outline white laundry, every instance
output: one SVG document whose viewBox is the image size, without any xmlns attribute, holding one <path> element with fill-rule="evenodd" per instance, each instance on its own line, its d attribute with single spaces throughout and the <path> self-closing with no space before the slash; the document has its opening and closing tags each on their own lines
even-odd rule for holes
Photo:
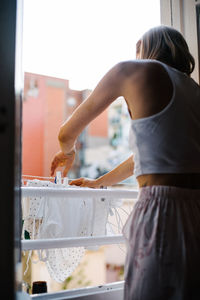
<svg viewBox="0 0 200 300">
<path fill-rule="evenodd" d="M 22 199 L 23 221 L 23 227 L 22 238 L 25 238 L 25 235 L 33 239 L 59 238 L 68 237 L 92 236 L 105 235 L 106 233 L 106 227 L 108 220 L 108 216 L 111 208 L 120 205 L 122 201 L 115 201 L 107 199 L 94 199 L 66 198 L 68 199 L 52 197 L 28 197 Z M 85 252 L 85 247 L 77 247 L 73 248 L 51 249 L 39 251 L 39 259 L 45 261 L 46 265 L 51 277 L 58 282 L 63 282 L 67 277 L 71 275 L 80 262 Z M 32 187 L 49 187 L 53 188 L 64 187 L 63 185 L 53 183 L 49 181 L 41 181 L 36 179 L 27 181 L 27 186 Z M 89 247 L 89 249 L 96 249 L 96 247 Z M 79 187 L 73 187 L 77 189 Z"/>
</svg>

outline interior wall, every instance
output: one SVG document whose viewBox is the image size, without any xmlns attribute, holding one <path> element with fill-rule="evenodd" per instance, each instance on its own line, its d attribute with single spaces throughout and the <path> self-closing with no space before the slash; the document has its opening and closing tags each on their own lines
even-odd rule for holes
<svg viewBox="0 0 200 300">
<path fill-rule="evenodd" d="M 21 228 L 22 224 L 21 219 L 21 154 L 22 150 L 21 143 L 22 119 L 22 107 L 23 85 L 22 57 L 22 46 L 23 36 L 22 32 L 23 22 L 23 0 L 15 0 L 17 1 L 9 0 L 5 1 L 10 4 L 10 9 L 13 13 L 13 21 L 15 25 L 15 29 L 13 35 L 13 39 L 14 47 L 13 51 L 14 61 L 13 69 L 14 81 L 14 97 L 11 104 L 14 110 L 14 120 L 12 120 L 14 127 L 14 148 L 13 146 L 14 154 L 14 162 L 13 166 L 14 170 L 14 185 L 13 189 L 14 193 L 13 201 L 14 217 L 14 256 L 14 289 L 15 295 L 14 299 L 16 299 L 16 294 L 21 292 L 22 275 L 21 252 Z M 7 297 L 8 300 L 12 298 Z"/>
<path fill-rule="evenodd" d="M 0 285 L 2 293 L 5 292 L 5 298 L 11 300 L 15 300 L 15 291 L 21 288 L 20 281 L 20 259 L 21 255 L 20 246 L 20 231 L 21 223 L 19 218 L 20 214 L 20 179 L 21 175 L 20 168 L 21 163 L 20 158 L 21 152 L 20 145 L 21 123 L 20 119 L 21 107 L 21 94 L 19 73 L 14 71 L 19 67 L 18 62 L 20 62 L 20 51 L 21 43 L 16 44 L 16 33 L 18 37 L 18 29 L 16 32 L 17 0 L 0 0 L 0 59 L 1 63 L 0 82 L 0 92 L 1 96 L 0 105 L 0 164 L 1 168 L 0 177 L 1 201 L 0 220 L 0 226 L 1 246 L 0 251 L 1 261 L 0 263 L 1 277 Z M 18 27 L 20 30 L 20 25 L 17 21 Z"/>
</svg>

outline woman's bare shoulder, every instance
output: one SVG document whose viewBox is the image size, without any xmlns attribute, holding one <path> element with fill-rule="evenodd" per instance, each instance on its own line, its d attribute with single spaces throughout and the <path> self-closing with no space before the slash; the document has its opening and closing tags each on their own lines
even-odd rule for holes
<svg viewBox="0 0 200 300">
<path fill-rule="evenodd" d="M 132 116 L 132 117 L 136 118 L 140 118 L 147 117 L 158 112 L 164 108 L 169 102 L 172 96 L 173 90 L 173 86 L 170 78 L 168 73 L 162 63 L 152 60 L 139 60 L 124 64 L 124 69 L 120 72 L 123 72 L 126 77 L 123 92 Z"/>
<path fill-rule="evenodd" d="M 118 70 L 123 74 L 126 76 L 130 76 L 133 75 L 138 72 L 142 73 L 145 75 L 158 75 L 165 74 L 167 73 L 162 63 L 159 62 L 159 61 L 147 59 L 142 59 L 140 60 L 136 59 L 138 60 L 133 60 L 123 61 L 118 64 Z"/>
</svg>

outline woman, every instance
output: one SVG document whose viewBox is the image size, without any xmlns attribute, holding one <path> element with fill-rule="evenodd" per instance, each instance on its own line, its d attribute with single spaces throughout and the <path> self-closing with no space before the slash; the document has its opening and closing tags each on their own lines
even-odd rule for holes
<svg viewBox="0 0 200 300">
<path fill-rule="evenodd" d="M 93 180 L 82 178 L 73 180 L 71 184 L 96 188 L 111 185 L 121 181 L 135 173 L 139 186 L 139 193 L 138 200 L 123 230 L 128 243 L 125 271 L 125 282 L 124 295 L 125 299 L 138 300 L 168 299 L 172 300 L 193 299 L 200 299 L 200 257 L 199 253 L 200 247 L 200 87 L 190 77 L 195 65 L 194 60 L 182 35 L 174 29 L 166 26 L 159 26 L 148 31 L 137 43 L 137 60 L 122 62 L 113 67 L 102 79 L 92 93 L 75 111 L 72 115 L 61 127 L 59 137 L 61 151 L 55 155 L 51 168 L 52 175 L 58 166 L 65 166 L 64 175 L 66 175 L 74 160 L 75 154 L 75 141 L 85 126 L 103 111 L 119 96 L 123 96 L 127 104 L 131 118 L 132 147 L 133 155 L 113 170 L 97 179 Z"/>
</svg>

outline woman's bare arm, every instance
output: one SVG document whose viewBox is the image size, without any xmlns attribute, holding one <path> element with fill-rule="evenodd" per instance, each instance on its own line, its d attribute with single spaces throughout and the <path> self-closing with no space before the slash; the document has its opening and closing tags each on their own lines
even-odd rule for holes
<svg viewBox="0 0 200 300">
<path fill-rule="evenodd" d="M 133 159 L 133 155 L 109 172 L 98 178 L 94 180 L 92 179 L 82 178 L 76 179 L 71 181 L 70 185 L 75 185 L 79 186 L 84 187 L 98 188 L 102 186 L 110 186 L 116 184 L 133 175 L 134 165 Z"/>
<path fill-rule="evenodd" d="M 108 173 L 102 176 L 97 179 L 98 183 L 103 186 L 110 186 L 120 182 L 129 177 L 133 175 L 134 165 L 133 159 L 133 155 L 131 155 L 128 159 L 123 162 Z"/>
<path fill-rule="evenodd" d="M 129 73 L 134 74 L 138 66 L 138 62 L 121 62 L 115 66 L 105 75 L 91 94 L 73 113 L 67 121 L 61 126 L 58 137 L 60 145 L 61 151 L 55 154 L 51 164 L 51 175 L 53 175 L 58 166 L 64 167 L 63 176 L 66 176 L 68 172 L 72 165 L 75 158 L 75 143 L 77 138 L 86 126 L 109 106 L 114 100 L 120 96 L 124 96 L 126 100 L 126 95 L 129 95 L 129 90 L 128 86 L 130 83 L 130 79 L 127 80 Z M 131 87 L 134 86 L 134 82 L 131 78 L 131 83 Z M 135 98 L 135 95 L 131 94 L 131 99 Z"/>
<path fill-rule="evenodd" d="M 102 79 L 88 98 L 76 109 L 68 120 L 61 126 L 58 138 L 62 152 L 66 154 L 73 150 L 75 141 L 84 128 L 95 118 L 102 112 L 117 98 L 121 96 L 123 85 L 123 76 L 121 70 L 121 63 L 119 63 L 110 70 Z"/>
</svg>

